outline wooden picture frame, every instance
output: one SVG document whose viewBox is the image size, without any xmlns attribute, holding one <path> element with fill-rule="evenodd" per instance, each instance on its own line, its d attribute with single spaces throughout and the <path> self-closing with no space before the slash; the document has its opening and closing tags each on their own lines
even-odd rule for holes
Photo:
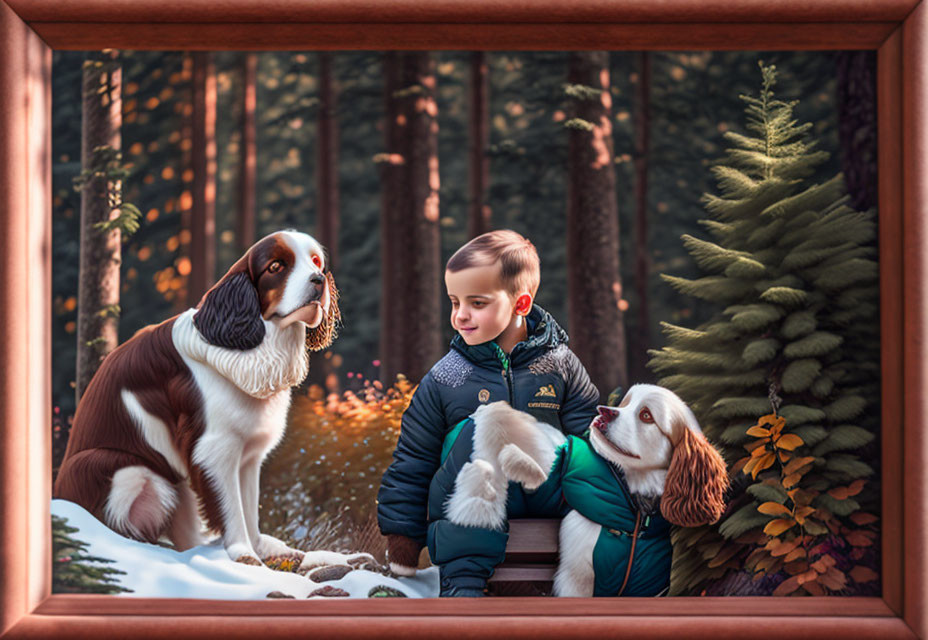
<svg viewBox="0 0 928 640">
<path fill-rule="evenodd" d="M 2 263 L 0 369 L 2 428 L 0 432 L 0 635 L 11 637 L 294 637 L 462 636 L 563 637 L 581 635 L 660 637 L 685 630 L 686 636 L 739 636 L 928 638 L 928 437 L 926 395 L 928 376 L 928 236 L 928 6 L 919 0 L 663 0 L 538 0 L 512 3 L 481 0 L 0 0 L 0 259 Z M 878 52 L 880 270 L 882 349 L 882 597 L 590 599 L 373 600 L 241 602 L 50 595 L 51 255 L 51 49 L 137 49 L 666 49 L 872 49 Z"/>
</svg>

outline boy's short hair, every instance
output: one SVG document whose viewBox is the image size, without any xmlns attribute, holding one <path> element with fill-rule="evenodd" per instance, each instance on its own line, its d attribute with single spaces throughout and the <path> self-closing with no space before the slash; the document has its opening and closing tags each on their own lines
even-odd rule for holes
<svg viewBox="0 0 928 640">
<path fill-rule="evenodd" d="M 527 290 L 534 298 L 540 283 L 540 261 L 534 245 L 519 233 L 505 228 L 485 233 L 471 240 L 455 252 L 446 264 L 446 270 L 453 273 L 469 268 L 490 265 L 498 262 L 501 267 L 501 279 L 503 287 L 514 297 Z"/>
</svg>

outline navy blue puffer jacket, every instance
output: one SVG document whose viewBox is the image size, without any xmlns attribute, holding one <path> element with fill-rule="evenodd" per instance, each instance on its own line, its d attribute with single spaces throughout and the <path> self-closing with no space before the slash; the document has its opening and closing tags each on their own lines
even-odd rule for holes
<svg viewBox="0 0 928 640">
<path fill-rule="evenodd" d="M 516 345 L 508 356 L 494 341 L 470 346 L 457 334 L 451 342 L 451 349 L 422 379 L 402 417 L 401 432 L 390 466 L 384 474 L 378 495 L 378 522 L 383 535 L 404 535 L 425 545 L 427 527 L 427 505 L 430 482 L 439 467 L 443 443 L 447 434 L 481 405 L 502 400 L 569 434 L 580 435 L 587 429 L 596 412 L 599 394 L 576 355 L 567 347 L 568 335 L 545 310 L 535 304 L 527 317 L 527 338 Z"/>
</svg>

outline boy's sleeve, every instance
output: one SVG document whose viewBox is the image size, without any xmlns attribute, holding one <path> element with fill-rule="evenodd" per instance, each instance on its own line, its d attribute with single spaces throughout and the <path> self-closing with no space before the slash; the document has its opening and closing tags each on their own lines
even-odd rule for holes
<svg viewBox="0 0 928 640">
<path fill-rule="evenodd" d="M 393 456 L 393 461 L 384 474 L 379 490 L 377 512 L 380 530 L 385 535 L 401 535 L 426 545 L 428 492 L 431 480 L 439 466 L 444 433 L 445 419 L 436 383 L 429 373 L 420 382 L 401 420 L 401 431 Z"/>
<path fill-rule="evenodd" d="M 596 408 L 599 403 L 599 392 L 590 380 L 589 376 L 576 354 L 570 351 L 567 366 L 568 375 L 565 381 L 565 395 L 560 411 L 560 421 L 565 433 L 580 436 L 587 430 L 592 420 L 597 414 Z"/>
</svg>

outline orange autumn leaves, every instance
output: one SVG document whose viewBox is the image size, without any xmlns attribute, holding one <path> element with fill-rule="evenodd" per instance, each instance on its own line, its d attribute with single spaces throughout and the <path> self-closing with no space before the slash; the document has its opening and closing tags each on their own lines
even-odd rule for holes
<svg viewBox="0 0 928 640">
<path fill-rule="evenodd" d="M 778 454 L 782 463 L 790 459 L 789 452 L 804 444 L 801 438 L 794 434 L 783 434 L 782 430 L 786 423 L 785 419 L 774 414 L 761 417 L 757 424 L 747 430 L 747 434 L 759 438 L 746 447 L 751 454 L 743 466 L 744 473 L 752 473 L 752 478 L 756 479 L 758 473 L 772 466 Z"/>
<path fill-rule="evenodd" d="M 754 580 L 783 571 L 788 577 L 776 587 L 773 596 L 783 596 L 803 592 L 814 596 L 844 591 L 850 580 L 861 583 L 877 580 L 879 576 L 873 570 L 860 563 L 846 572 L 837 568 L 835 557 L 829 554 L 829 536 L 840 538 L 847 544 L 849 560 L 861 561 L 867 548 L 874 544 L 876 532 L 867 527 L 877 521 L 877 516 L 859 511 L 850 514 L 846 523 L 827 508 L 837 501 L 845 501 L 860 493 L 866 484 L 865 479 L 857 479 L 845 486 L 832 487 L 826 491 L 821 486 L 821 480 L 813 481 L 805 488 L 800 487 L 800 480 L 815 467 L 816 457 L 796 454 L 796 449 L 806 444 L 798 434 L 784 433 L 787 421 L 774 413 L 763 417 L 745 432 L 756 439 L 744 446 L 750 455 L 734 463 L 733 472 L 743 471 L 767 489 L 754 494 L 763 500 L 757 507 L 757 512 L 771 517 L 761 531 L 755 530 L 740 537 L 739 542 L 756 544 L 755 548 L 746 558 L 745 567 L 754 573 Z M 758 481 L 759 473 L 772 468 L 779 461 L 779 474 L 767 473 Z"/>
</svg>

